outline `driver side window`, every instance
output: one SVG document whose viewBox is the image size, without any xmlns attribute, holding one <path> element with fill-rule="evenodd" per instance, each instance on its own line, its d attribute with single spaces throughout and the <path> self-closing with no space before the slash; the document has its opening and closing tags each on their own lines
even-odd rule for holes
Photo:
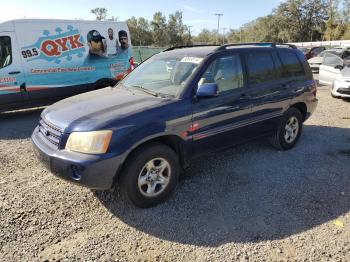
<svg viewBox="0 0 350 262">
<path fill-rule="evenodd" d="M 220 93 L 233 90 L 244 86 L 243 76 L 243 72 L 241 63 L 239 55 L 232 55 L 228 56 L 222 57 L 216 59 L 210 64 L 198 83 L 198 86 L 207 83 L 217 83 L 219 92 Z"/>
</svg>

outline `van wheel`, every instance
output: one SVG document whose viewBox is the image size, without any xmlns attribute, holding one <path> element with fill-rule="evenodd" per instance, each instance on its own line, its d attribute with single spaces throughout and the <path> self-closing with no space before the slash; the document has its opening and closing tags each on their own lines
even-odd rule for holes
<svg viewBox="0 0 350 262">
<path fill-rule="evenodd" d="M 295 146 L 301 134 L 302 128 L 302 116 L 299 110 L 295 108 L 289 108 L 285 113 L 281 121 L 279 126 L 273 135 L 270 139 L 271 144 L 278 149 L 283 150 L 288 150 Z"/>
<path fill-rule="evenodd" d="M 164 201 L 176 187 L 180 172 L 180 166 L 178 157 L 174 151 L 166 145 L 158 144 L 153 144 L 140 148 L 129 157 L 121 174 L 119 182 L 120 191 L 124 199 L 141 208 L 148 208 L 156 205 Z"/>
</svg>

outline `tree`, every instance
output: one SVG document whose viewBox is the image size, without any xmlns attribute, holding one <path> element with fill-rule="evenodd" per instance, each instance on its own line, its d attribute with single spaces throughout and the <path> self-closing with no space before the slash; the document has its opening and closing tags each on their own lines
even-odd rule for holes
<svg viewBox="0 0 350 262">
<path fill-rule="evenodd" d="M 92 9 L 91 12 L 93 14 L 96 16 L 96 20 L 101 21 L 106 19 L 107 15 L 107 9 L 105 8 L 94 8 L 96 9 Z"/>
<path fill-rule="evenodd" d="M 151 22 L 152 33 L 153 37 L 153 41 L 156 46 L 159 46 L 164 47 L 169 45 L 169 39 L 168 39 L 166 18 L 163 16 L 161 12 L 157 12 L 153 15 L 153 19 Z"/>
<path fill-rule="evenodd" d="M 167 26 L 168 35 L 171 47 L 172 46 L 180 46 L 185 44 L 186 40 L 184 37 L 185 32 L 187 31 L 187 26 L 184 25 L 182 19 L 182 12 L 178 11 L 177 10 L 174 14 L 170 14 Z"/>
<path fill-rule="evenodd" d="M 203 29 L 197 36 L 193 38 L 193 41 L 198 44 L 215 44 L 216 40 L 216 38 L 217 30 L 213 30 L 211 31 L 207 29 Z"/>
</svg>

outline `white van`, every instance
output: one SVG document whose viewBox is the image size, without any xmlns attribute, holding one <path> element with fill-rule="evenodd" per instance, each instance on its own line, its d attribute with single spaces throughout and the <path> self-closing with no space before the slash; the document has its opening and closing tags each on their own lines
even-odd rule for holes
<svg viewBox="0 0 350 262">
<path fill-rule="evenodd" d="M 0 111 L 29 107 L 35 105 L 47 104 L 72 95 L 112 84 L 116 82 L 132 69 L 133 65 L 131 42 L 129 31 L 126 22 L 103 21 L 49 20 L 38 19 L 34 20 L 25 19 L 5 22 L 0 24 Z"/>
</svg>

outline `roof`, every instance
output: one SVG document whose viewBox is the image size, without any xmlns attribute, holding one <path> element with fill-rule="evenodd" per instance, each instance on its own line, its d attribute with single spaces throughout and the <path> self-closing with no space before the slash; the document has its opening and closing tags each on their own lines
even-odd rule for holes
<svg viewBox="0 0 350 262">
<path fill-rule="evenodd" d="M 223 51 L 230 49 L 267 49 L 282 48 L 286 48 L 297 49 L 294 45 L 287 44 L 271 43 L 236 43 L 232 44 L 228 44 L 219 46 L 219 45 L 192 46 L 184 46 L 174 47 L 167 49 L 157 55 L 162 55 L 166 56 L 168 55 L 187 56 L 204 57 L 214 52 L 218 52 Z"/>
<path fill-rule="evenodd" d="M 198 46 L 186 47 L 176 48 L 172 50 L 160 52 L 159 55 L 172 55 L 187 56 L 204 57 L 213 52 L 219 47 L 214 45 L 212 46 Z"/>
</svg>

